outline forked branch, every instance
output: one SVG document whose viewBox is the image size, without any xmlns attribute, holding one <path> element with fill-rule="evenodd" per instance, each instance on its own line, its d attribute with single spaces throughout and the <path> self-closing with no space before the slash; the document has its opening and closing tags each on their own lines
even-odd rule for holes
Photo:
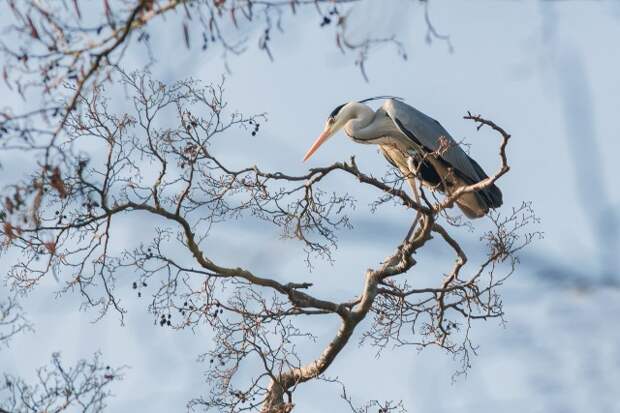
<svg viewBox="0 0 620 413">
<path fill-rule="evenodd" d="M 117 292 L 124 288 L 134 289 L 138 299 L 150 295 L 149 309 L 162 329 L 209 328 L 215 333 L 212 347 L 201 356 L 208 363 L 207 376 L 210 386 L 206 395 L 190 402 L 190 407 L 235 412 L 250 411 L 281 412 L 293 409 L 295 391 L 306 381 L 321 379 L 367 318 L 372 321 L 360 336 L 379 351 L 390 345 L 439 346 L 460 359 L 465 370 L 475 348 L 469 340 L 469 331 L 474 321 L 502 317 L 503 310 L 497 289 L 515 269 L 518 251 L 534 239 L 535 234 L 520 234 L 535 217 L 526 204 L 506 216 L 491 215 L 492 230 L 482 236 L 488 247 L 488 256 L 475 268 L 470 268 L 465 251 L 437 213 L 447 206 L 446 199 L 433 203 L 423 197 L 412 198 L 391 177 L 377 178 L 361 169 L 353 158 L 295 176 L 251 166 L 234 168 L 215 141 L 224 139 L 255 139 L 266 118 L 261 114 L 247 116 L 230 109 L 223 98 L 223 84 L 205 85 L 191 79 L 168 85 L 152 80 L 145 73 L 112 73 L 128 94 L 129 107 L 114 113 L 102 88 L 77 90 L 77 108 L 69 114 L 56 144 L 64 149 L 62 156 L 46 156 L 46 147 L 27 139 L 12 149 L 47 161 L 17 183 L 4 187 L 2 196 L 4 207 L 0 216 L 2 245 L 20 254 L 8 273 L 10 286 L 26 294 L 50 276 L 57 277 L 60 295 L 74 292 L 83 296 L 83 307 L 95 309 L 102 316 L 112 309 L 122 317 L 125 311 Z M 372 208 L 386 207 L 385 199 L 392 199 L 412 213 L 411 225 L 400 236 L 409 235 L 381 265 L 367 271 L 345 301 L 314 291 L 312 282 L 260 273 L 236 263 L 227 266 L 213 251 L 212 230 L 233 220 L 259 220 L 270 224 L 285 238 L 296 240 L 305 249 L 309 263 L 318 257 L 330 259 L 340 231 L 352 227 L 348 213 L 357 203 L 349 193 L 321 189 L 326 178 L 347 180 L 378 194 L 380 200 Z M 431 278 L 431 285 L 422 285 L 413 272 L 418 269 L 414 257 L 434 235 L 454 254 L 454 262 Z M 337 318 L 340 325 L 332 338 L 313 360 L 302 359 L 299 348 L 317 340 L 305 318 Z M 148 230 L 135 231 L 134 243 L 123 251 L 115 249 L 115 228 L 128 222 L 120 218 L 128 216 L 149 220 Z M 503 133 L 500 171 L 479 185 L 489 185 L 508 171 L 506 148 L 509 135 Z M 251 376 L 238 374 L 248 366 L 260 366 Z M 493 127 L 494 123 L 472 115 L 472 120 Z"/>
</svg>

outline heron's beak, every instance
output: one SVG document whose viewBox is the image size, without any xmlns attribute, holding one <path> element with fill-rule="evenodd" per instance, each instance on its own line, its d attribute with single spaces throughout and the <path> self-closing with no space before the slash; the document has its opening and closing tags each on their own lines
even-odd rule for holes
<svg viewBox="0 0 620 413">
<path fill-rule="evenodd" d="M 332 128 L 326 127 L 324 131 L 323 131 L 312 145 L 305 155 L 303 159 L 304 162 L 308 159 L 317 151 L 320 146 L 332 136 L 334 132 L 333 132 Z"/>
</svg>

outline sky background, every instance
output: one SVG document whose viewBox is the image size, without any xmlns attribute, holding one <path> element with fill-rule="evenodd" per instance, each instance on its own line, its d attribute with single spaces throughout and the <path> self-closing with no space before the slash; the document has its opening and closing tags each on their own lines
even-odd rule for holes
<svg viewBox="0 0 620 413">
<path fill-rule="evenodd" d="M 471 153 L 488 172 L 497 167 L 497 138 L 489 131 L 476 132 L 474 124 L 461 118 L 469 110 L 493 120 L 512 134 L 509 153 L 513 170 L 498 183 L 504 194 L 505 210 L 531 200 L 546 237 L 524 252 L 520 269 L 502 288 L 507 324 L 491 321 L 474 324 L 473 339 L 480 349 L 467 376 L 451 381 L 458 364 L 438 349 L 392 349 L 376 359 L 373 347 L 358 347 L 354 338 L 327 373 L 344 381 L 354 401 L 361 403 L 371 398 L 403 400 L 410 412 L 452 412 L 456 410 L 486 412 L 620 412 L 620 332 L 617 317 L 620 311 L 618 226 L 620 203 L 617 164 L 620 142 L 617 123 L 620 105 L 620 1 L 585 1 L 432 1 L 431 20 L 440 32 L 450 34 L 453 52 L 442 41 L 425 42 L 424 9 L 416 2 L 394 0 L 361 5 L 353 13 L 352 35 L 364 36 L 370 26 L 378 34 L 396 34 L 405 45 L 409 59 L 402 62 L 390 46 L 373 51 L 366 66 L 370 81 L 366 83 L 353 63 L 355 54 L 343 54 L 335 47 L 332 31 L 318 29 L 319 18 L 312 13 L 285 22 L 286 34 L 273 36 L 274 63 L 254 47 L 254 38 L 247 53 L 229 60 L 225 94 L 230 106 L 246 113 L 267 112 L 269 120 L 256 138 L 232 135 L 216 144 L 232 165 L 257 164 L 263 168 L 301 174 L 309 168 L 356 156 L 361 169 L 385 171 L 385 161 L 374 147 L 352 143 L 342 134 L 333 138 L 305 165 L 300 160 L 334 107 L 347 101 L 377 95 L 395 95 L 440 121 L 455 138 L 467 138 Z M 128 284 L 119 291 L 129 312 L 123 327 L 114 312 L 95 324 L 96 313 L 78 311 L 80 297 L 54 298 L 55 280 L 49 279 L 22 302 L 37 331 L 17 336 L 8 349 L 0 348 L 0 370 L 31 378 L 36 367 L 47 363 L 52 352 L 60 351 L 68 364 L 99 350 L 111 365 L 129 365 L 124 382 L 115 386 L 109 412 L 149 411 L 154 412 L 184 411 L 187 400 L 206 393 L 202 366 L 195 359 L 211 345 L 208 330 L 177 332 L 157 327 Z M 221 227 L 210 235 L 209 253 L 224 265 L 240 265 L 287 280 L 311 280 L 317 285 L 314 291 L 327 297 L 351 296 L 360 289 L 363 271 L 389 255 L 405 233 L 410 217 L 400 209 L 385 207 L 372 215 L 367 207 L 376 194 L 352 187 L 359 203 L 352 216 L 354 229 L 341 234 L 334 265 L 318 261 L 312 274 L 304 267 L 301 245 L 279 239 L 277 232 L 245 221 Z M 153 77 L 168 82 L 188 77 L 216 82 L 225 71 L 217 54 L 184 49 L 182 31 L 159 25 L 150 30 L 158 61 L 152 68 Z M 301 387 L 294 393 L 301 412 L 347 411 L 336 385 L 311 383 Z M 438 243 L 431 245 L 412 274 L 447 271 L 453 259 Z M 151 221 L 139 219 L 117 222 L 115 249 L 135 246 L 136 227 L 148 234 Z M 457 235 L 475 258 L 477 235 L 457 230 Z M 336 324 L 315 325 L 319 338 L 329 340 Z M 341 175 L 329 179 L 326 188 L 339 188 L 350 183 Z M 126 62 L 130 66 L 142 63 L 143 54 L 137 53 Z M 489 224 L 482 219 L 474 224 L 482 230 Z"/>
</svg>

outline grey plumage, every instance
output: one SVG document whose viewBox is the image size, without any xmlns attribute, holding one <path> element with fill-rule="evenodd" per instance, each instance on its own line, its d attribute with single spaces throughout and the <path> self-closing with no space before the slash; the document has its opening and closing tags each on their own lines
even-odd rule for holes
<svg viewBox="0 0 620 413">
<path fill-rule="evenodd" d="M 336 107 L 330 114 L 323 131 L 313 144 L 304 157 L 306 161 L 326 141 L 340 129 L 344 129 L 345 133 L 357 143 L 377 145 L 388 161 L 402 172 L 415 194 L 417 191 L 414 177 L 418 179 L 426 186 L 450 195 L 460 188 L 480 182 L 488 177 L 479 164 L 465 153 L 461 147 L 437 121 L 401 101 L 396 98 L 388 98 L 381 108 L 375 111 L 364 103 L 384 97 L 376 97 L 356 102 L 350 102 Z M 490 209 L 499 207 L 502 203 L 502 192 L 494 184 L 479 191 L 461 194 L 455 201 L 468 218 L 483 217 Z"/>
<path fill-rule="evenodd" d="M 486 179 L 487 175 L 477 162 L 471 158 L 451 136 L 439 122 L 401 101 L 389 99 L 384 104 L 381 109 L 386 113 L 399 129 L 403 133 L 411 140 L 419 159 L 421 154 L 417 153 L 420 149 L 426 153 L 434 152 L 442 149 L 438 160 L 428 159 L 439 176 L 444 177 L 449 176 L 452 168 L 453 183 L 448 179 L 447 185 L 441 185 L 440 190 L 449 193 L 464 185 L 470 185 Z M 465 214 L 471 218 L 482 216 L 488 212 L 489 208 L 496 208 L 502 205 L 502 194 L 498 187 L 494 184 L 489 187 L 477 192 L 459 197 L 457 202 Z M 441 148 L 441 139 L 445 139 L 445 145 Z M 402 164 L 401 160 L 395 163 Z"/>
</svg>

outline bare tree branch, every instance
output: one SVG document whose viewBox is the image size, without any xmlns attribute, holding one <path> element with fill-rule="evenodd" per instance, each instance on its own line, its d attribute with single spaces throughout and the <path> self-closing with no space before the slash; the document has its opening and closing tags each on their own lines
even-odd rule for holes
<svg viewBox="0 0 620 413">
<path fill-rule="evenodd" d="M 15 297 L 10 297 L 5 301 L 0 301 L 0 345 L 4 344 L 8 344 L 11 338 L 20 333 L 27 330 L 31 330 L 31 325 L 24 315 L 21 307 Z"/>
<path fill-rule="evenodd" d="M 57 277 L 61 294 L 76 292 L 84 298 L 83 307 L 97 310 L 100 317 L 112 309 L 122 317 L 126 311 L 116 292 L 119 286 L 131 286 L 138 294 L 151 293 L 149 308 L 159 326 L 176 329 L 208 327 L 215 333 L 213 347 L 201 356 L 208 366 L 209 393 L 188 403 L 191 409 L 239 412 L 245 411 L 284 412 L 293 409 L 295 389 L 307 381 L 321 379 L 366 317 L 373 321 L 361 334 L 362 342 L 375 346 L 379 353 L 389 345 L 439 346 L 462 361 L 460 371 L 466 371 L 476 350 L 468 335 L 474 321 L 503 317 L 502 301 L 497 290 L 516 268 L 518 252 L 538 235 L 524 232 L 528 224 L 537 220 L 527 203 L 507 215 L 491 214 L 492 230 L 482 236 L 488 247 L 487 259 L 470 269 L 466 252 L 441 221 L 455 194 L 432 203 L 426 196 L 412 198 L 401 189 L 402 180 L 389 175 L 379 179 L 362 171 L 354 159 L 311 170 L 298 176 L 264 170 L 256 166 L 232 167 L 214 142 L 218 139 L 240 139 L 239 133 L 255 138 L 266 118 L 261 114 L 247 116 L 228 108 L 221 84 L 205 85 L 190 79 L 168 85 L 152 80 L 146 73 L 126 73 L 118 69 L 112 75 L 128 93 L 129 111 L 112 112 L 102 87 L 76 90 L 78 106 L 68 115 L 64 131 L 56 143 L 64 155 L 42 166 L 42 177 L 38 166 L 18 184 L 6 186 L 0 233 L 4 246 L 22 254 L 7 273 L 11 286 L 26 294 L 49 276 Z M 351 227 L 347 212 L 357 204 L 349 193 L 326 192 L 320 188 L 327 176 L 349 181 L 378 194 L 379 199 L 371 208 L 385 207 L 388 199 L 397 201 L 412 212 L 409 235 L 381 265 L 366 272 L 356 295 L 342 301 L 316 294 L 308 281 L 291 282 L 235 265 L 224 265 L 209 246 L 212 229 L 231 220 L 256 219 L 269 223 L 285 238 L 296 240 L 306 250 L 308 264 L 318 256 L 329 260 L 339 232 Z M 454 264 L 430 285 L 421 285 L 411 275 L 417 262 L 412 258 L 435 235 L 455 256 Z M 135 245 L 119 253 L 114 248 L 114 228 L 121 216 L 148 216 L 152 232 L 136 233 Z M 340 325 L 327 345 L 308 360 L 298 348 L 317 339 L 301 318 L 338 318 Z M 501 168 L 488 179 L 464 189 L 465 193 L 491 185 L 509 170 L 506 151 L 509 135 L 497 125 L 481 117 L 468 115 L 473 121 L 490 126 L 501 135 L 500 154 Z M 10 149 L 45 159 L 47 148 L 31 140 Z M 379 406 L 398 411 L 402 405 L 370 403 L 367 408 Z M 255 372 L 251 375 L 237 373 L 248 368 Z"/>
<path fill-rule="evenodd" d="M 74 367 L 68 367 L 62 364 L 59 353 L 54 353 L 49 366 L 39 368 L 36 373 L 36 381 L 30 385 L 20 378 L 5 374 L 0 385 L 0 413 L 37 413 L 44 412 L 57 413 L 78 410 L 85 413 L 103 412 L 111 395 L 109 388 L 112 383 L 122 379 L 123 368 L 114 368 L 102 364 L 100 354 L 95 354 L 91 360 L 80 360 Z"/>
</svg>

